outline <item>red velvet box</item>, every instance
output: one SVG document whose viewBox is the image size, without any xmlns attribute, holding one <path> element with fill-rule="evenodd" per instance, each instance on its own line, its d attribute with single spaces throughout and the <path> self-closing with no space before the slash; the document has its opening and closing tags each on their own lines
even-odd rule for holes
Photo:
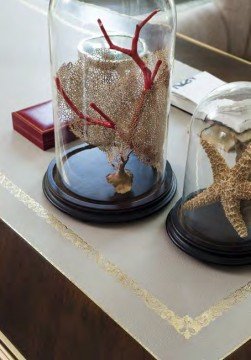
<svg viewBox="0 0 251 360">
<path fill-rule="evenodd" d="M 46 150 L 54 147 L 55 143 L 54 138 L 53 110 L 51 100 L 43 103 L 21 110 L 12 113 L 13 127 L 14 129 L 36 145 L 43 150 Z M 66 141 L 70 143 L 75 137 L 68 129 L 66 125 L 65 130 Z"/>
</svg>

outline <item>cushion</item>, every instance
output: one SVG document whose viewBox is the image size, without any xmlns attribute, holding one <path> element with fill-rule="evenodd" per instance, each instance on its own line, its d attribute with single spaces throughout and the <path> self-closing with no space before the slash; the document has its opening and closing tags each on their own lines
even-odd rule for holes
<svg viewBox="0 0 251 360">
<path fill-rule="evenodd" d="M 243 57 L 251 58 L 251 0 L 214 0 L 214 2 L 221 13 L 222 19 L 225 25 L 227 33 L 227 50 L 232 53 L 238 56 Z"/>
</svg>

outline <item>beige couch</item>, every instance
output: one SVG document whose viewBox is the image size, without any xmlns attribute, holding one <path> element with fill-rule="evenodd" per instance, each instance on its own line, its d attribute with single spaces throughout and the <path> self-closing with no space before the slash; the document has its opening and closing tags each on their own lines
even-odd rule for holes
<svg viewBox="0 0 251 360">
<path fill-rule="evenodd" d="M 251 60 L 251 0 L 212 0 L 207 3 L 200 4 L 187 10 L 181 11 L 178 12 L 178 32 L 185 34 L 191 37 L 243 58 Z"/>
</svg>

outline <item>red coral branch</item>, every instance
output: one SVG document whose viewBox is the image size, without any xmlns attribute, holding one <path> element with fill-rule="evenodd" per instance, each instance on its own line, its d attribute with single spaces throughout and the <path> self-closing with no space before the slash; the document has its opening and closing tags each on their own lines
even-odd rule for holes
<svg viewBox="0 0 251 360">
<path fill-rule="evenodd" d="M 85 119 L 85 117 L 82 112 L 81 113 L 78 109 L 65 92 L 62 86 L 59 78 L 57 77 L 56 76 L 55 81 L 56 85 L 59 92 L 61 94 L 65 101 L 74 113 L 81 119 Z"/>
<path fill-rule="evenodd" d="M 100 119 L 92 118 L 88 115 L 84 115 L 76 106 L 68 96 L 64 90 L 58 77 L 56 77 L 55 80 L 56 85 L 59 92 L 61 94 L 65 101 L 74 113 L 81 119 L 87 120 L 86 121 L 86 125 L 96 125 L 103 126 L 103 127 L 115 129 L 115 123 L 97 107 L 95 104 L 91 103 L 90 106 L 102 116 L 106 121 L 104 121 Z"/>
<path fill-rule="evenodd" d="M 101 117 L 102 117 L 110 123 L 115 129 L 115 124 L 108 115 L 105 114 L 98 106 L 93 103 L 92 104 L 91 102 L 90 107 L 93 109 L 98 113 L 99 113 Z"/>
<path fill-rule="evenodd" d="M 138 44 L 140 32 L 145 25 L 149 22 L 151 18 L 157 14 L 160 10 L 156 9 L 144 20 L 136 26 L 135 32 L 132 41 L 132 45 L 131 49 L 128 49 L 118 46 L 113 43 L 104 26 L 101 20 L 98 18 L 98 23 L 101 30 L 110 48 L 110 49 L 118 51 L 123 53 L 131 57 L 140 68 L 143 74 L 144 78 L 144 90 L 150 90 L 152 87 L 155 78 L 162 63 L 159 59 L 153 72 L 149 69 L 144 61 L 140 57 L 138 53 Z"/>
<path fill-rule="evenodd" d="M 156 64 L 155 68 L 153 72 L 151 80 L 152 82 L 153 83 L 160 67 L 162 63 L 161 59 L 160 61 L 159 59 Z"/>
</svg>

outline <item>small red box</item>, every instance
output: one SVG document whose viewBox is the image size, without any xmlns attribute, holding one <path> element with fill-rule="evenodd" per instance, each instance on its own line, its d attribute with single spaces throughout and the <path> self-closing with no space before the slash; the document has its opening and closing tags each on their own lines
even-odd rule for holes
<svg viewBox="0 0 251 360">
<path fill-rule="evenodd" d="M 55 146 L 54 137 L 54 130 L 53 115 L 52 102 L 48 101 L 43 103 L 12 113 L 13 128 L 25 137 L 43 150 L 47 150 Z"/>
<path fill-rule="evenodd" d="M 25 137 L 36 145 L 43 150 L 47 150 L 55 146 L 54 135 L 53 110 L 52 105 L 52 101 L 48 101 L 43 103 L 21 110 L 12 113 L 13 128 Z M 66 125 L 65 130 L 65 138 L 67 142 L 69 142 L 75 139 L 74 135 L 70 132 Z"/>
</svg>

